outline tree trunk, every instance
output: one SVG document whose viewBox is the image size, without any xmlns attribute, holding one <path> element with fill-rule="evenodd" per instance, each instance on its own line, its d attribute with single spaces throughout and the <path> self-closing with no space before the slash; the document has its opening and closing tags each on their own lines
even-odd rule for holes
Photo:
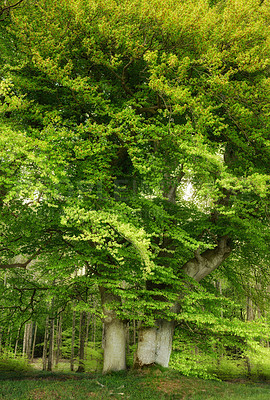
<svg viewBox="0 0 270 400">
<path fill-rule="evenodd" d="M 11 328 L 11 324 L 9 327 L 8 334 L 7 343 L 7 347 L 11 349 L 12 339 L 13 333 Z"/>
<path fill-rule="evenodd" d="M 84 366 L 85 358 L 85 349 L 86 331 L 87 319 L 87 315 L 85 311 L 84 310 L 81 314 L 80 319 L 80 333 L 79 350 L 78 354 L 79 358 L 79 365 L 77 371 L 78 372 L 85 372 L 85 364 Z"/>
<path fill-rule="evenodd" d="M 17 351 L 19 340 L 21 328 L 19 326 L 16 338 L 14 353 L 14 357 L 16 357 Z"/>
<path fill-rule="evenodd" d="M 141 367 L 149 365 L 156 364 L 160 365 L 164 367 L 168 367 L 171 353 L 172 349 L 172 343 L 174 331 L 175 323 L 174 321 L 160 320 L 157 323 L 157 327 L 140 327 L 138 337 L 138 345 L 135 357 L 134 367 Z"/>
<path fill-rule="evenodd" d="M 137 344 L 136 343 L 136 338 L 137 334 L 136 336 L 137 331 L 136 326 L 136 322 L 137 321 L 133 320 L 133 345 Z"/>
<path fill-rule="evenodd" d="M 58 318 L 57 321 L 57 327 L 56 334 L 57 332 L 56 343 L 56 349 L 55 366 L 59 365 L 58 364 L 61 356 L 62 336 L 62 314 L 60 313 Z"/>
<path fill-rule="evenodd" d="M 93 328 L 92 337 L 93 349 L 95 349 L 96 345 L 96 327 L 97 329 L 96 322 L 96 316 L 94 313 L 93 318 Z"/>
<path fill-rule="evenodd" d="M 130 325 L 128 321 L 126 328 L 127 329 L 126 336 L 127 350 L 126 348 L 127 354 L 128 356 L 130 353 Z"/>
<path fill-rule="evenodd" d="M 24 331 L 23 344 L 23 349 L 22 354 L 24 357 L 26 350 L 27 334 L 27 328 L 26 330 L 27 325 L 27 323 L 24 327 Z"/>
<path fill-rule="evenodd" d="M 137 367 L 141 367 L 154 364 L 156 361 L 157 336 L 157 327 L 146 327 L 140 326 L 138 333 L 138 345 L 137 350 L 135 355 L 134 366 Z"/>
<path fill-rule="evenodd" d="M 76 311 L 73 311 L 72 326 L 72 331 L 71 348 L 70 366 L 70 370 L 73 371 L 74 371 L 74 346 L 75 340 L 76 322 Z"/>
<path fill-rule="evenodd" d="M 216 284 L 216 288 L 221 296 L 222 296 L 222 284 L 221 280 L 218 280 L 214 283 Z M 222 319 L 223 317 L 223 311 L 221 308 L 220 315 Z"/>
<path fill-rule="evenodd" d="M 46 319 L 45 328 L 44 338 L 43 355 L 43 359 L 42 357 L 43 363 L 43 371 L 47 370 L 46 369 L 47 361 L 47 354 L 48 336 L 48 332 L 49 318 L 47 315 Z"/>
<path fill-rule="evenodd" d="M 33 339 L 33 324 L 31 321 L 28 325 L 27 342 L 27 347 L 26 352 L 28 360 L 32 359 L 31 358 L 32 343 Z"/>
<path fill-rule="evenodd" d="M 1 356 L 3 352 L 2 345 L 2 329 L 0 326 L 0 356 Z"/>
<path fill-rule="evenodd" d="M 23 355 L 26 355 L 29 360 L 31 359 L 31 353 L 32 339 L 33 327 L 33 323 L 31 322 L 25 324 L 24 334 L 23 345 Z"/>
<path fill-rule="evenodd" d="M 253 321 L 254 319 L 254 309 L 252 299 L 249 297 L 247 297 L 246 304 L 246 320 L 249 321 Z"/>
<path fill-rule="evenodd" d="M 89 330 L 91 329 L 89 329 L 91 321 L 91 317 L 92 317 L 90 312 L 88 312 L 87 315 L 86 330 L 85 349 L 86 347 L 86 357 L 87 355 L 87 350 L 89 338 Z"/>
<path fill-rule="evenodd" d="M 161 320 L 160 322 L 159 320 L 159 325 L 157 330 L 156 343 L 156 358 L 155 363 L 162 366 L 167 368 L 169 364 L 172 348 L 172 344 L 175 326 L 175 322 L 171 321 Z"/>
<path fill-rule="evenodd" d="M 112 371 L 118 371 L 126 369 L 126 324 L 121 320 L 117 316 L 114 310 L 109 308 L 109 304 L 113 302 L 121 302 L 119 297 L 109 292 L 104 288 L 100 286 L 101 299 L 103 308 L 103 312 L 105 316 L 104 321 L 104 338 L 103 345 L 104 353 L 103 370 L 103 374 Z"/>
<path fill-rule="evenodd" d="M 36 342 L 37 328 L 37 323 L 35 323 L 34 334 L 32 347 L 31 362 L 33 362 L 34 358 L 35 346 Z"/>
<path fill-rule="evenodd" d="M 49 340 L 49 347 L 48 362 L 47 371 L 52 371 L 53 363 L 54 344 L 54 318 L 52 317 L 50 321 L 50 325 Z"/>
<path fill-rule="evenodd" d="M 172 343 L 175 325 L 174 321 L 168 321 L 163 319 L 156 322 L 156 327 L 147 328 L 141 327 L 139 330 L 138 346 L 134 361 L 134 367 L 140 367 L 156 363 L 164 367 L 168 367 L 169 362 L 172 349 Z M 231 249 L 228 244 L 228 239 L 225 235 L 219 241 L 217 245 L 214 249 L 210 249 L 200 254 L 199 249 L 195 253 L 196 256 L 183 265 L 182 270 L 190 277 L 199 282 L 217 268 L 231 253 Z M 178 303 L 174 304 L 172 311 L 179 314 L 180 308 Z M 179 296 L 179 301 L 181 300 Z"/>
</svg>

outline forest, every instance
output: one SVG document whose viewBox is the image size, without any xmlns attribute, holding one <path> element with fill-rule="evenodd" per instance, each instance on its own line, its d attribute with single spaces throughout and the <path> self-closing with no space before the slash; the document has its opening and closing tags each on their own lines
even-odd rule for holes
<svg viewBox="0 0 270 400">
<path fill-rule="evenodd" d="M 220 377 L 223 364 L 249 377 L 254 373 L 260 376 L 270 354 L 270 196 L 270 2 L 258 0 L 122 0 L 0 0 L 0 339 L 0 371 L 31 367 L 45 371 L 103 372 L 136 371 L 155 366 L 163 371 L 173 370 L 182 375 L 214 379 Z"/>
</svg>

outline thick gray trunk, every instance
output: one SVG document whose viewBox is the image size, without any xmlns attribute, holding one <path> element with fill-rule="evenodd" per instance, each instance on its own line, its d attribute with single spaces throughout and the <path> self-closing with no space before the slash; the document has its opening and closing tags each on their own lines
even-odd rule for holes
<svg viewBox="0 0 270 400">
<path fill-rule="evenodd" d="M 158 320 L 155 327 L 147 328 L 140 327 L 139 333 L 138 348 L 135 356 L 134 367 L 140 367 L 156 363 L 164 367 L 168 367 L 169 362 L 172 349 L 172 343 L 175 325 L 174 321 Z M 207 250 L 201 254 L 198 250 L 195 253 L 195 257 L 188 261 L 182 268 L 188 276 L 194 279 L 198 282 L 217 268 L 231 253 L 231 249 L 228 244 L 228 239 L 225 235 L 219 241 L 215 248 Z M 180 309 L 179 304 L 176 303 L 173 310 L 177 314 Z"/>
<path fill-rule="evenodd" d="M 199 282 L 208 275 L 221 265 L 229 256 L 231 252 L 231 249 L 228 243 L 228 237 L 224 235 L 219 241 L 217 245 L 214 249 L 209 249 L 200 254 L 199 249 L 195 253 L 195 257 L 193 258 L 183 265 L 182 269 L 188 276 Z"/>
<path fill-rule="evenodd" d="M 159 326 L 157 330 L 156 343 L 156 358 L 155 363 L 164 367 L 168 367 L 170 359 L 172 348 L 173 334 L 174 336 L 175 321 L 170 321 L 162 320 L 159 322 Z"/>
<path fill-rule="evenodd" d="M 164 367 L 168 367 L 172 348 L 172 343 L 175 325 L 174 321 L 159 320 L 157 323 L 157 327 L 141 327 L 139 330 L 138 345 L 135 357 L 134 364 L 135 367 L 141 367 L 153 364 L 157 364 Z"/>
<path fill-rule="evenodd" d="M 140 327 L 138 334 L 138 345 L 135 357 L 134 364 L 135 367 L 140 367 L 153 364 L 156 362 L 156 358 L 157 336 L 157 327 Z"/>
<path fill-rule="evenodd" d="M 119 297 L 107 291 L 105 288 L 101 287 L 100 289 L 103 312 L 105 316 L 104 321 L 104 331 L 103 346 L 104 354 L 103 369 L 103 373 L 108 373 L 106 372 L 125 370 L 126 368 L 126 325 L 123 321 L 119 319 L 116 313 L 113 309 L 110 309 L 110 303 L 120 301 Z"/>
</svg>

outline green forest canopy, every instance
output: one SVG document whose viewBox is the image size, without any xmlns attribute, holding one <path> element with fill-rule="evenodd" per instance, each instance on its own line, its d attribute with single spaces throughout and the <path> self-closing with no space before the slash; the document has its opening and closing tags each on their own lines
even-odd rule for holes
<svg viewBox="0 0 270 400">
<path fill-rule="evenodd" d="M 225 277 L 241 293 L 251 295 L 252 288 L 264 290 L 268 285 L 269 243 L 269 173 L 270 161 L 269 116 L 270 107 L 269 72 L 270 49 L 269 32 L 269 2 L 233 0 L 211 2 L 205 1 L 142 1 L 40 0 L 33 2 L 25 0 L 8 12 L 1 23 L 0 139 L 1 163 L 0 167 L 1 243 L 1 268 L 5 270 L 9 285 L 2 283 L 5 300 L 2 325 L 6 325 L 8 317 L 23 308 L 11 287 L 26 284 L 36 290 L 34 296 L 40 296 L 45 285 L 58 296 L 59 305 L 71 301 L 78 295 L 82 301 L 85 288 L 100 289 L 104 316 L 114 308 L 112 321 L 139 320 L 148 330 L 159 321 L 188 320 L 194 312 L 178 314 L 188 296 L 197 292 L 199 281 L 204 278 L 205 296 L 211 297 L 212 273 Z M 73 274 L 84 268 L 87 276 L 79 278 Z M 29 313 L 38 312 L 32 301 Z M 187 187 L 193 192 L 187 195 Z M 114 365 L 107 369 L 119 369 Z"/>
</svg>

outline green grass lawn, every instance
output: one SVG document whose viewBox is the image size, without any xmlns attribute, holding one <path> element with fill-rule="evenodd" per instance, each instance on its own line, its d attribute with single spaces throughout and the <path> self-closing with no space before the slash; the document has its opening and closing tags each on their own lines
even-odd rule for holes
<svg viewBox="0 0 270 400">
<path fill-rule="evenodd" d="M 229 400 L 239 399 L 270 400 L 270 383 L 252 383 L 247 381 L 239 382 L 224 382 L 205 380 L 182 376 L 178 372 L 169 370 L 164 372 L 155 369 L 146 371 L 138 372 L 130 371 L 126 373 L 116 373 L 107 375 L 95 374 L 83 374 L 31 372 L 14 372 L 6 373 L 2 372 L 0 376 L 0 400 L 57 400 L 120 399 L 140 400 L 185 399 L 199 400 L 208 399 L 216 400 L 220 399 Z"/>
</svg>

